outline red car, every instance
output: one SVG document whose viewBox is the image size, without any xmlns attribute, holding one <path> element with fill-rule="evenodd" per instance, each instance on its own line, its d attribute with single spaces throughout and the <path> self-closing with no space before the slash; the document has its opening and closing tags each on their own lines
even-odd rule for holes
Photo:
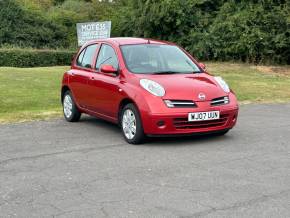
<svg viewBox="0 0 290 218">
<path fill-rule="evenodd" d="M 182 135 L 206 133 L 225 134 L 236 124 L 238 113 L 238 104 L 235 95 L 224 80 L 220 77 L 216 77 L 207 73 L 203 64 L 199 63 L 187 52 L 173 43 L 148 39 L 134 38 L 112 38 L 108 39 L 91 41 L 80 48 L 71 65 L 71 69 L 64 74 L 62 84 L 61 97 L 63 105 L 64 116 L 67 121 L 72 122 L 79 121 L 82 112 L 120 125 L 125 140 L 129 143 L 136 144 L 141 143 L 146 136 Z"/>
</svg>

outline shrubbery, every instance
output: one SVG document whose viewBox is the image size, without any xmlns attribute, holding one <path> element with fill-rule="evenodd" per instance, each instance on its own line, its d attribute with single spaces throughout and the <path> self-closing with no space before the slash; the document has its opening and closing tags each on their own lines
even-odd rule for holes
<svg viewBox="0 0 290 218">
<path fill-rule="evenodd" d="M 76 31 L 76 22 L 112 20 L 112 36 L 146 37 L 172 41 L 184 47 L 200 60 L 219 60 L 223 61 L 234 60 L 258 63 L 265 63 L 290 64 L 290 0 L 251 0 L 247 1 L 235 0 L 115 0 L 111 3 L 107 0 L 42 0 L 0 0 L 0 46 L 14 45 L 20 47 L 47 48 L 71 48 L 75 50 L 77 46 Z"/>
<path fill-rule="evenodd" d="M 0 66 L 21 67 L 32 67 L 49 66 L 66 65 L 70 65 L 74 52 L 70 51 L 54 50 L 44 50 L 22 49 L 0 49 Z"/>
<path fill-rule="evenodd" d="M 205 60 L 220 60 L 224 61 L 233 60 L 258 63 L 269 63 L 290 64 L 290 1 L 280 0 L 252 0 L 248 1 L 232 0 L 162 0 L 158 1 L 152 0 L 126 0 L 119 14 L 119 21 L 112 25 L 117 25 L 118 34 L 128 36 L 149 37 L 173 41 L 183 46 L 195 56 L 200 59 Z"/>
<path fill-rule="evenodd" d="M 70 44 L 65 40 L 67 37 L 67 33 L 64 27 L 60 25 L 55 22 L 48 20 L 44 13 L 36 10 L 29 10 L 22 7 L 24 6 L 14 0 L 6 0 L 4 1 L 0 1 L 0 45 L 6 45 L 6 44 L 24 47 L 29 47 L 40 48 L 47 47 L 51 48 L 66 47 Z"/>
</svg>

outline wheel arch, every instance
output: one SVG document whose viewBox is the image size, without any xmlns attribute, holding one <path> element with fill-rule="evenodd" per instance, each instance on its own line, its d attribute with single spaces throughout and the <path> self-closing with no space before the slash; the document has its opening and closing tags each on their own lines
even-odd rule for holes
<svg viewBox="0 0 290 218">
<path fill-rule="evenodd" d="M 63 102 L 64 94 L 68 91 L 70 91 L 70 88 L 66 85 L 64 85 L 61 90 L 61 104 Z"/>
<path fill-rule="evenodd" d="M 130 98 L 126 97 L 128 98 L 121 99 L 123 100 L 119 103 L 118 114 L 118 125 L 120 125 L 121 115 L 122 110 L 126 105 L 131 103 L 135 105 L 139 112 L 140 112 L 138 107 L 136 103 Z"/>
</svg>

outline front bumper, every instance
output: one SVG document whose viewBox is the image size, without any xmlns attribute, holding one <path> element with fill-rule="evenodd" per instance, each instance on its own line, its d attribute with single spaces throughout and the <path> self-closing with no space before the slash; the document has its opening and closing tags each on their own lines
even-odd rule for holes
<svg viewBox="0 0 290 218">
<path fill-rule="evenodd" d="M 230 104 L 212 107 L 208 102 L 202 102 L 198 103 L 199 108 L 177 109 L 172 108 L 167 110 L 160 113 L 153 113 L 142 111 L 142 121 L 143 125 L 144 133 L 148 135 L 181 135 L 212 132 L 230 129 L 234 127 L 237 121 L 238 113 L 238 107 L 237 103 L 232 101 Z M 220 111 L 220 119 L 216 120 L 205 121 L 191 122 L 188 121 L 188 114 L 194 112 L 216 111 L 215 110 Z"/>
<path fill-rule="evenodd" d="M 188 117 L 188 113 L 192 112 L 191 110 L 187 113 L 162 115 L 153 114 L 149 115 L 147 119 L 143 121 L 143 126 L 145 134 L 152 135 L 159 135 L 166 134 L 164 135 L 179 134 L 187 134 L 208 132 L 221 130 L 230 129 L 234 127 L 236 123 L 238 115 L 238 109 L 234 109 L 230 110 L 220 110 L 221 119 L 217 120 L 205 121 L 191 122 L 187 121 Z"/>
<path fill-rule="evenodd" d="M 191 108 L 169 108 L 164 104 L 164 99 L 154 96 L 150 94 L 146 95 L 142 95 L 142 98 L 135 99 L 141 116 L 144 133 L 151 136 L 158 135 L 188 135 L 200 133 L 206 133 L 219 131 L 226 130 L 230 129 L 234 127 L 237 121 L 239 107 L 235 96 L 232 92 L 228 94 L 229 98 L 229 104 L 227 104 L 216 106 L 212 106 L 210 101 L 195 101 L 197 107 Z M 189 122 L 188 119 L 188 114 L 195 112 L 206 112 L 209 111 L 220 111 L 220 119 L 218 120 L 207 121 Z"/>
</svg>

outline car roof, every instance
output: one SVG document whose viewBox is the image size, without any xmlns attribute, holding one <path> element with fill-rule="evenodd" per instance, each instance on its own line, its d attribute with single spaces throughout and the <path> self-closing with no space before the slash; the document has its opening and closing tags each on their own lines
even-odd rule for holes
<svg viewBox="0 0 290 218">
<path fill-rule="evenodd" d="M 87 43 L 85 44 L 90 44 L 100 42 L 106 42 L 117 45 L 125 45 L 142 44 L 154 44 L 171 45 L 175 45 L 175 44 L 170 42 L 158 40 L 152 39 L 142 38 L 124 37 L 118 37 L 116 38 L 111 38 L 95 40 L 90 41 Z"/>
</svg>

